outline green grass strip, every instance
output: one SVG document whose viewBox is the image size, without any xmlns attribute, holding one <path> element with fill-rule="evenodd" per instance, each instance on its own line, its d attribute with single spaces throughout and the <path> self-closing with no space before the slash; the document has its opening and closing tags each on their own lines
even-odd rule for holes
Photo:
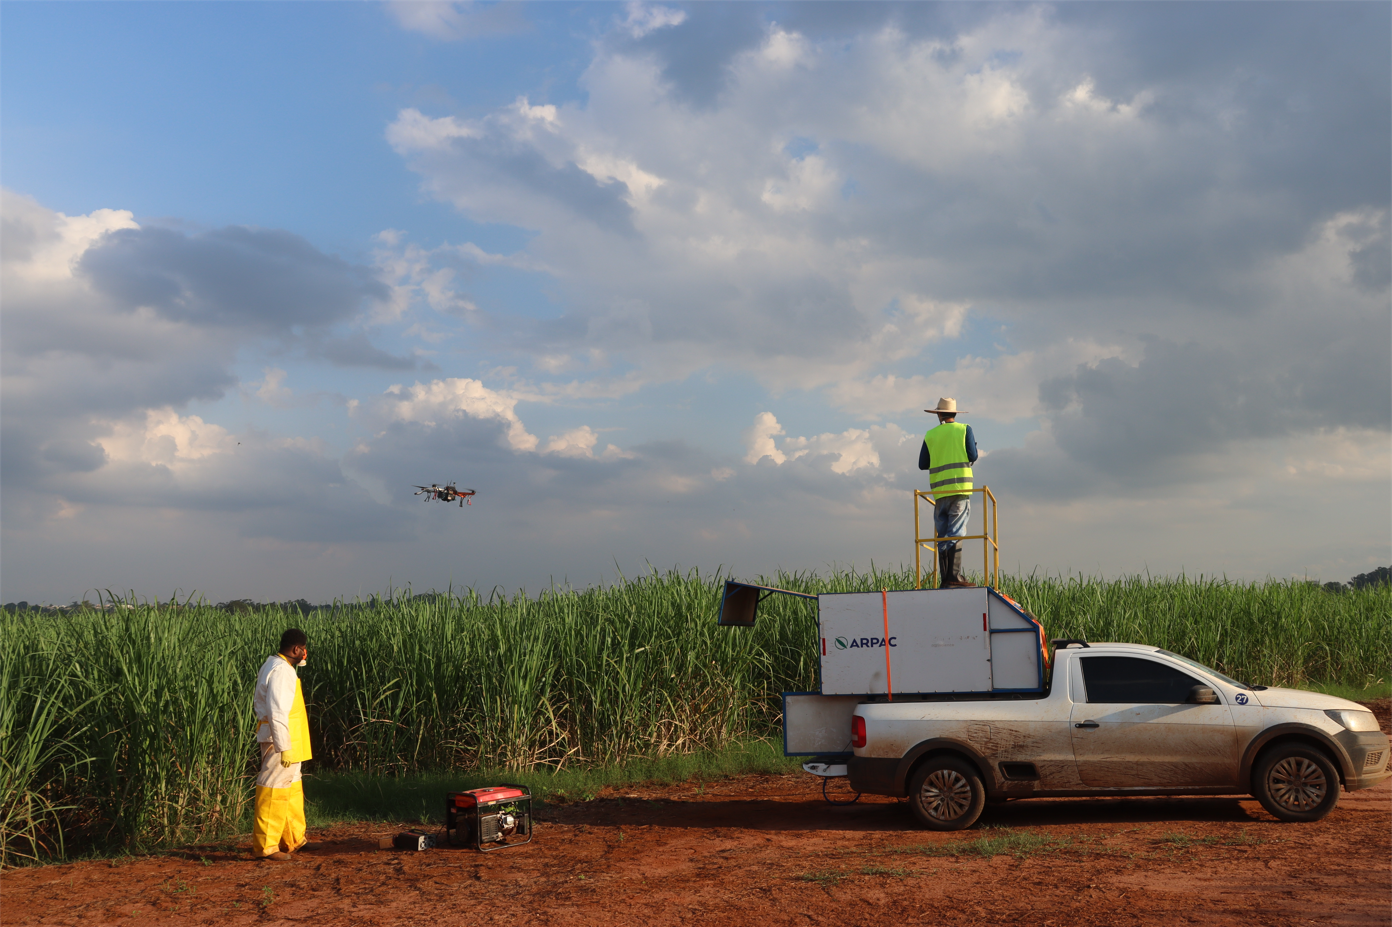
<svg viewBox="0 0 1392 927">
<path fill-rule="evenodd" d="M 504 770 L 419 772 L 396 776 L 383 776 L 354 771 L 328 773 L 305 779 L 306 813 L 311 826 L 372 821 L 437 824 L 443 822 L 443 804 L 446 793 L 508 783 L 527 787 L 538 804 L 590 800 L 606 788 L 645 785 L 667 785 L 698 781 L 707 782 L 735 776 L 761 774 L 779 775 L 799 772 L 803 757 L 783 757 L 781 741 L 751 740 L 719 750 L 655 758 L 638 757 L 612 766 L 586 768 L 572 767 L 521 772 Z"/>
</svg>

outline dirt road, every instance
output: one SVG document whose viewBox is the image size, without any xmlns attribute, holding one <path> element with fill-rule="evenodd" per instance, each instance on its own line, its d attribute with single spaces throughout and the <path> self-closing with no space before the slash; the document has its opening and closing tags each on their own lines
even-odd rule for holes
<svg viewBox="0 0 1392 927">
<path fill-rule="evenodd" d="M 289 863 L 249 862 L 245 842 L 189 848 L 178 853 L 124 861 L 83 862 L 6 872 L 0 879 L 3 924 L 313 924 L 317 927 L 392 924 L 703 925 L 1038 925 L 1365 925 L 1392 924 L 1392 784 L 1342 796 L 1336 812 L 1314 825 L 1279 824 L 1250 799 L 1035 800 L 990 809 L 977 829 L 952 835 L 917 829 L 903 803 L 867 797 L 848 807 L 827 806 L 810 776 L 741 778 L 712 784 L 627 789 L 586 802 L 544 808 L 533 844 L 487 854 L 449 847 L 418 853 L 377 850 L 377 839 L 401 828 L 354 824 L 311 835 L 324 844 Z"/>
</svg>

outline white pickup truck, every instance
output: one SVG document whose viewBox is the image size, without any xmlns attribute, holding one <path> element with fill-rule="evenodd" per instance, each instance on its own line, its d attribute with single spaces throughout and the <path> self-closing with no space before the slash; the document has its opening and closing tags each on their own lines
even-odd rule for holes
<svg viewBox="0 0 1392 927">
<path fill-rule="evenodd" d="M 1175 653 L 1137 644 L 1055 641 L 1050 679 L 1041 692 L 1020 694 L 876 696 L 858 701 L 851 717 L 851 755 L 843 760 L 853 790 L 908 798 L 916 818 L 932 830 L 955 830 L 972 826 L 988 803 L 1027 797 L 1251 794 L 1280 821 L 1316 821 L 1333 810 L 1341 791 L 1368 788 L 1388 777 L 1389 740 L 1370 711 L 1355 702 L 1307 691 L 1246 685 Z"/>
<path fill-rule="evenodd" d="M 1335 807 L 1341 786 L 1349 791 L 1370 787 L 1388 777 L 1389 742 L 1372 713 L 1355 702 L 1307 691 L 1246 685 L 1184 657 L 1149 645 L 1055 640 L 1051 661 L 1042 625 L 1006 595 L 989 587 L 812 595 L 729 580 L 722 600 L 720 625 L 753 628 L 761 600 L 776 593 L 817 601 L 818 690 L 783 694 L 784 754 L 814 757 L 803 769 L 825 778 L 847 776 L 855 792 L 907 797 L 917 817 L 927 827 L 950 831 L 973 825 L 987 802 L 1029 797 L 1251 794 L 1282 821 L 1316 821 Z"/>
</svg>

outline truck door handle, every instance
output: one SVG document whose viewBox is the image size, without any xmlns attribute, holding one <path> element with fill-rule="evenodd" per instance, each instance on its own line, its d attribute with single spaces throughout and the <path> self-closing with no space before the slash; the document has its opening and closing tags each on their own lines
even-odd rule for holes
<svg viewBox="0 0 1392 927">
<path fill-rule="evenodd" d="M 1075 723 L 1074 727 L 1080 729 L 1094 729 L 1100 726 L 1098 722 L 1090 720 L 1079 723 Z"/>
</svg>

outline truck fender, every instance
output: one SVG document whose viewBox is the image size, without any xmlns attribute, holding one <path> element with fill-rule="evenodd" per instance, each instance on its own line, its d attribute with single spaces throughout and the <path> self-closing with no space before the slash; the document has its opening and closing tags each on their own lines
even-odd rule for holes
<svg viewBox="0 0 1392 927">
<path fill-rule="evenodd" d="M 1322 748 L 1339 766 L 1341 781 L 1346 782 L 1349 777 L 1356 775 L 1351 759 L 1344 748 L 1328 734 L 1312 726 L 1294 722 L 1289 722 L 1272 726 L 1260 732 L 1248 745 L 1242 757 L 1239 774 L 1239 783 L 1250 784 L 1252 768 L 1258 755 L 1269 744 L 1278 739 L 1286 738 L 1312 741 Z"/>
<path fill-rule="evenodd" d="M 990 763 L 976 750 L 963 742 L 947 738 L 932 738 L 916 745 L 907 752 L 901 760 L 896 771 L 894 783 L 899 795 L 907 795 L 909 776 L 915 765 L 926 755 L 939 752 L 959 754 L 976 766 L 982 777 L 985 788 L 990 793 L 999 787 Z"/>
</svg>

